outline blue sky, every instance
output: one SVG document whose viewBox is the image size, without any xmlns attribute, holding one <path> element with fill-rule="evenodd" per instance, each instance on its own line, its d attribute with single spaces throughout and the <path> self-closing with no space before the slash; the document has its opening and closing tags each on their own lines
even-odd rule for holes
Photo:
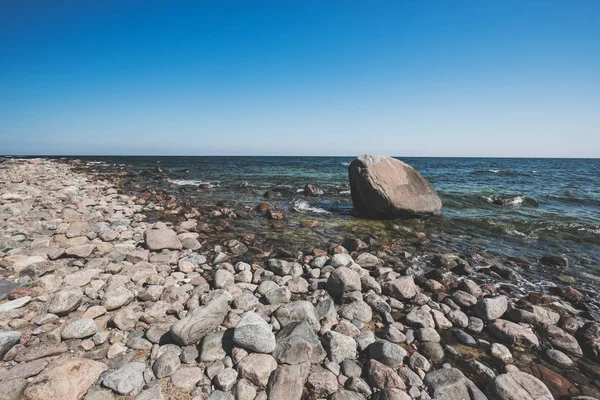
<svg viewBox="0 0 600 400">
<path fill-rule="evenodd" d="M 34 1 L 4 2 L 0 16 L 0 154 L 330 155 L 377 153 L 412 156 L 527 156 L 600 157 L 600 1 L 586 1 L 244 1 L 142 2 Z"/>
</svg>

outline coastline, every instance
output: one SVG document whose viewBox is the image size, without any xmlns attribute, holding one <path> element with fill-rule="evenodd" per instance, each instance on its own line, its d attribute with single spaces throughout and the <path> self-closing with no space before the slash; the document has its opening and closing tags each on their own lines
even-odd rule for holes
<svg viewBox="0 0 600 400">
<path fill-rule="evenodd" d="M 467 259 L 458 254 L 443 254 L 426 232 L 403 232 L 401 247 L 360 230 L 344 232 L 338 243 L 310 242 L 291 247 L 292 238 L 278 236 L 289 220 L 281 209 L 259 213 L 258 208 L 224 203 L 194 208 L 190 199 L 129 180 L 126 175 L 101 176 L 83 163 L 9 159 L 0 164 L 1 208 L 3 294 L 10 299 L 1 303 L 3 369 L 0 380 L 28 399 L 53 397 L 101 399 L 124 395 L 141 398 L 205 398 L 218 399 L 311 398 L 358 399 L 374 396 L 385 399 L 434 398 L 451 389 L 474 398 L 503 398 L 498 393 L 517 375 L 542 395 L 600 397 L 596 382 L 600 377 L 599 358 L 600 331 L 592 321 L 600 320 L 595 293 L 577 287 L 549 285 L 543 294 L 522 283 L 521 271 L 486 259 Z M 249 231 L 243 221 L 260 217 L 271 233 Z M 291 229 L 313 229 L 323 222 L 310 218 L 291 222 Z M 81 368 L 88 372 L 75 386 L 68 384 L 71 371 Z M 173 330 L 173 326 L 194 318 L 194 329 Z M 303 321 L 310 331 L 291 330 L 288 326 Z M 418 261 L 406 262 L 416 250 L 423 255 Z M 223 339 L 232 333 L 235 346 Z M 560 267 L 559 257 L 547 261 Z M 200 338 L 192 335 L 208 326 Z M 510 262 L 523 265 L 517 257 Z"/>
</svg>

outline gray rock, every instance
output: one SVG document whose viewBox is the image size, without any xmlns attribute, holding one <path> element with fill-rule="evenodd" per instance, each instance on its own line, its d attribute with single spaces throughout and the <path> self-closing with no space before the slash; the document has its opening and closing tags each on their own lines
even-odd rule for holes
<svg viewBox="0 0 600 400">
<path fill-rule="evenodd" d="M 453 332 L 459 343 L 469 346 L 476 346 L 477 342 L 473 337 L 462 330 L 460 329 L 454 329 Z"/>
<path fill-rule="evenodd" d="M 346 267 L 339 267 L 332 272 L 327 281 L 327 291 L 333 296 L 339 296 L 348 291 L 360 291 L 362 290 L 360 275 L 355 271 Z"/>
<path fill-rule="evenodd" d="M 21 337 L 21 333 L 17 331 L 6 331 L 4 332 L 0 332 L 0 358 L 4 356 L 15 344 L 19 343 Z"/>
<path fill-rule="evenodd" d="M 276 275 L 283 276 L 289 275 L 291 271 L 291 265 L 288 261 L 276 259 L 269 259 L 268 263 L 269 267 L 270 270 L 273 271 Z"/>
<path fill-rule="evenodd" d="M 463 375 L 461 371 L 455 368 L 444 368 L 427 373 L 425 377 L 424 382 L 428 388 L 431 396 L 436 399 L 443 400 L 487 400 L 486 396 L 480 391 L 474 383 Z"/>
<path fill-rule="evenodd" d="M 395 369 L 403 365 L 403 361 L 407 354 L 403 348 L 386 340 L 378 340 L 369 346 L 369 357 Z"/>
<path fill-rule="evenodd" d="M 355 359 L 357 356 L 357 342 L 352 338 L 333 331 L 330 331 L 323 334 L 322 339 L 323 346 L 332 362 L 339 363 L 346 359 Z"/>
<path fill-rule="evenodd" d="M 582 356 L 583 354 L 582 350 L 576 339 L 574 337 L 558 327 L 553 325 L 544 325 L 540 327 L 540 332 L 544 338 L 550 342 L 554 348 L 576 356 Z"/>
<path fill-rule="evenodd" d="M 272 333 L 271 328 L 261 316 L 253 312 L 248 312 L 244 314 L 234 330 L 233 337 L 233 341 L 238 345 L 255 352 L 264 353 L 271 353 L 274 349 L 275 351 L 276 343 L 275 335 Z"/>
<path fill-rule="evenodd" d="M 339 311 L 340 317 L 345 318 L 351 321 L 356 320 L 360 321 L 364 323 L 371 321 L 372 317 L 372 310 L 370 306 L 366 303 L 362 301 L 355 301 L 351 303 L 344 305 Z"/>
<path fill-rule="evenodd" d="M 238 374 L 234 369 L 230 368 L 226 368 L 215 376 L 214 380 L 217 387 L 221 390 L 228 392 L 232 389 L 237 380 Z"/>
<path fill-rule="evenodd" d="M 429 306 L 424 306 L 420 307 L 416 307 L 412 310 L 406 315 L 406 323 L 411 326 L 419 328 L 434 328 L 435 324 L 434 320 L 430 312 Z"/>
<path fill-rule="evenodd" d="M 310 390 L 314 393 L 319 396 L 327 396 L 337 391 L 339 387 L 337 377 L 332 372 L 325 370 L 311 373 L 308 377 L 307 381 L 307 385 Z"/>
<path fill-rule="evenodd" d="M 244 379 L 238 380 L 233 389 L 233 393 L 236 400 L 254 400 L 256 396 L 256 389 L 251 383 Z"/>
<path fill-rule="evenodd" d="M 102 299 L 101 305 L 105 307 L 107 311 L 115 310 L 132 302 L 134 298 L 134 294 L 129 290 L 122 286 L 115 286 L 107 290 Z"/>
<path fill-rule="evenodd" d="M 181 363 L 178 352 L 168 350 L 159 357 L 155 362 L 152 368 L 155 376 L 159 379 L 172 375 L 179 367 Z"/>
<path fill-rule="evenodd" d="M 288 287 L 278 287 L 278 288 L 271 290 L 264 295 L 265 298 L 269 304 L 274 305 L 288 303 L 291 299 L 292 294 Z"/>
<path fill-rule="evenodd" d="M 489 400 L 554 400 L 554 398 L 549 390 L 543 382 L 531 375 L 517 370 L 497 376 L 487 387 L 485 392 Z"/>
<path fill-rule="evenodd" d="M 362 215 L 378 219 L 383 218 L 403 217 L 424 214 L 432 214 L 437 215 L 441 214 L 442 203 L 430 183 L 416 170 L 410 166 L 394 158 L 376 155 L 362 155 L 353 161 L 348 168 L 351 191 L 351 195 L 355 210 Z"/>
<path fill-rule="evenodd" d="M 48 305 L 47 312 L 61 316 L 62 316 L 71 312 L 77 309 L 81 303 L 84 295 L 83 291 L 78 287 L 68 287 L 56 293 Z"/>
<path fill-rule="evenodd" d="M 63 340 L 74 339 L 79 339 L 86 338 L 92 336 L 97 332 L 97 328 L 96 324 L 94 320 L 89 318 L 83 318 L 73 321 L 66 325 L 61 334 Z"/>
<path fill-rule="evenodd" d="M 295 301 L 280 306 L 274 313 L 275 316 L 283 328 L 290 323 L 300 321 L 307 321 L 313 330 L 318 331 L 320 330 L 321 326 L 314 307 L 309 301 Z"/>
<path fill-rule="evenodd" d="M 178 344 L 184 345 L 188 345 L 199 342 L 208 333 L 215 330 L 223 321 L 229 310 L 228 299 L 226 295 L 220 295 L 212 300 L 204 306 L 197 308 L 185 317 L 174 324 L 170 329 L 171 335 Z"/>
<path fill-rule="evenodd" d="M 234 398 L 232 394 L 231 393 L 218 390 L 215 390 L 208 396 L 206 400 L 234 400 Z"/>
<path fill-rule="evenodd" d="M 473 312 L 484 321 L 489 321 L 501 318 L 503 314 L 507 311 L 508 305 L 507 296 L 498 296 L 493 298 L 488 297 L 481 300 L 477 303 L 473 309 Z"/>
<path fill-rule="evenodd" d="M 290 323 L 281 329 L 276 335 L 276 347 L 272 355 L 281 363 L 292 364 L 302 363 L 309 360 L 312 364 L 318 364 L 322 362 L 327 354 L 321 343 L 319 338 L 306 321 L 299 321 Z"/>
<path fill-rule="evenodd" d="M 4 280 L 0 280 L 0 300 L 2 300 L 6 299 L 11 290 L 18 286 L 20 286 L 16 283 Z"/>
<path fill-rule="evenodd" d="M 229 331 L 223 331 L 207 334 L 203 339 L 200 348 L 200 360 L 203 362 L 212 362 L 223 359 L 226 355 L 230 353 L 233 346 L 233 333 L 230 329 Z"/>
<path fill-rule="evenodd" d="M 117 393 L 123 395 L 136 395 L 140 393 L 145 383 L 144 378 L 144 372 L 146 368 L 145 363 L 136 362 L 126 364 L 118 369 L 113 371 L 109 371 L 104 377 L 102 381 L 103 385 L 113 390 Z"/>
<path fill-rule="evenodd" d="M 546 359 L 552 364 L 561 368 L 566 369 L 572 368 L 574 365 L 574 363 L 567 355 L 560 351 L 555 349 L 547 349 L 545 352 Z"/>
<path fill-rule="evenodd" d="M 34 376 L 38 374 L 44 370 L 49 363 L 45 360 L 35 360 L 30 362 L 18 364 L 14 366 L 8 370 L 5 370 L 0 373 L 0 381 L 4 382 L 15 379 L 25 379 Z"/>
<path fill-rule="evenodd" d="M 367 399 L 365 395 L 353 391 L 342 389 L 331 395 L 330 400 L 365 400 Z"/>
<path fill-rule="evenodd" d="M 393 388 L 405 389 L 406 387 L 404 382 L 400 376 L 391 368 L 377 360 L 371 359 L 368 365 L 368 375 L 371 386 L 378 389 Z"/>
<path fill-rule="evenodd" d="M 490 354 L 494 357 L 504 362 L 505 363 L 511 363 L 513 359 L 512 355 L 509 349 L 505 346 L 499 343 L 493 343 L 490 348 Z"/>
<path fill-rule="evenodd" d="M 429 360 L 434 363 L 439 363 L 443 360 L 445 356 L 444 349 L 440 343 L 432 342 L 426 342 L 421 344 L 419 349 L 422 354 Z"/>
</svg>

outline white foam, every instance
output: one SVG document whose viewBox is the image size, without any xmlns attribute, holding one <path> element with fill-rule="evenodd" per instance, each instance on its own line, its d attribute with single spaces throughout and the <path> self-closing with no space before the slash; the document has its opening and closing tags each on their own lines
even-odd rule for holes
<svg viewBox="0 0 600 400">
<path fill-rule="evenodd" d="M 293 203 L 293 207 L 296 211 L 300 212 L 305 211 L 321 214 L 330 214 L 330 212 L 326 210 L 319 208 L 320 207 L 311 206 L 307 201 L 303 200 L 295 200 Z"/>
<path fill-rule="evenodd" d="M 174 179 L 169 179 L 168 181 L 175 184 L 180 185 L 185 185 L 198 186 L 206 184 L 209 184 L 213 186 L 219 186 L 209 182 L 198 180 L 175 179 Z"/>
</svg>

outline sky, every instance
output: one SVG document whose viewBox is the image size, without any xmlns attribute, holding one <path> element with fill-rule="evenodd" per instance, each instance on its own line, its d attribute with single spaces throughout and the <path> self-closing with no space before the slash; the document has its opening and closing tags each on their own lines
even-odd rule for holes
<svg viewBox="0 0 600 400">
<path fill-rule="evenodd" d="M 600 157 L 600 0 L 438 1 L 156 1 L 24 1 L 3 1 L 0 10 L 0 155 L 353 155 L 368 153 L 411 156 Z"/>
</svg>

